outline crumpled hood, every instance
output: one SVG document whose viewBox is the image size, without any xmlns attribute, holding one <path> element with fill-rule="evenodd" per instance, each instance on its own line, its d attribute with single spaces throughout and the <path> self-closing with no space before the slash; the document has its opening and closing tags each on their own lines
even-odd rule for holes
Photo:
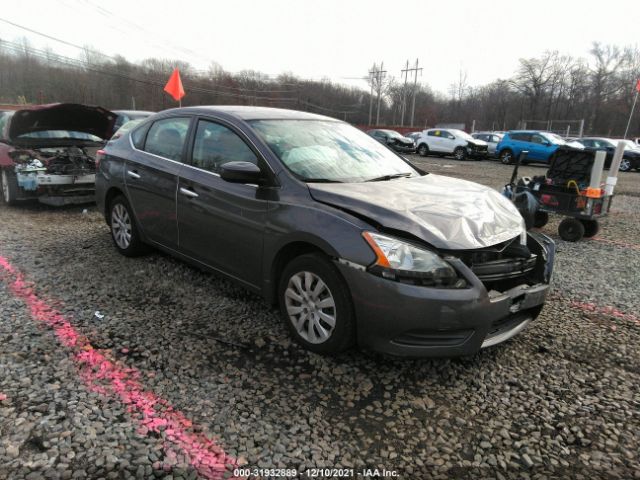
<svg viewBox="0 0 640 480">
<path fill-rule="evenodd" d="M 408 232 L 439 249 L 452 250 L 464 250 L 488 247 L 511 239 L 522 234 L 524 230 L 524 221 L 516 208 L 509 200 L 493 189 L 471 182 L 433 174 L 418 177 L 396 179 L 387 181 L 343 184 L 335 183 L 308 183 L 312 197 L 316 200 L 366 217 L 386 228 Z"/>
<path fill-rule="evenodd" d="M 115 114 L 101 107 L 69 103 L 54 104 L 33 106 L 14 112 L 11 118 L 7 134 L 9 140 L 14 141 L 21 135 L 46 130 L 66 130 L 91 134 L 104 139 L 110 138 L 116 118 Z"/>
</svg>

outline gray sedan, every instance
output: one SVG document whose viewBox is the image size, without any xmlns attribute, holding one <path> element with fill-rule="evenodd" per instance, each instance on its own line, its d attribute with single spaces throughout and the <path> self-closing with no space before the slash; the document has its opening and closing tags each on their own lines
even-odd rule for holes
<svg viewBox="0 0 640 480">
<path fill-rule="evenodd" d="M 547 236 L 527 232 L 515 206 L 496 191 L 474 183 L 426 173 L 358 129 L 335 119 L 296 111 L 241 106 L 235 107 L 193 107 L 168 110 L 152 116 L 116 140 L 112 140 L 99 155 L 96 187 L 99 207 L 104 213 L 117 251 L 128 256 L 140 255 L 153 246 L 204 269 L 222 273 L 280 306 L 281 317 L 294 338 L 307 349 L 321 353 L 336 353 L 357 344 L 363 348 L 405 356 L 465 355 L 512 338 L 538 316 L 547 295 L 553 264 L 554 244 Z"/>
</svg>

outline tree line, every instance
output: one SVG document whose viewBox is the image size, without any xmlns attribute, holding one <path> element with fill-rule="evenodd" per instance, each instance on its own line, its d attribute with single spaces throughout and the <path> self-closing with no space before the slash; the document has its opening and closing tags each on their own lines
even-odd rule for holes
<svg viewBox="0 0 640 480">
<path fill-rule="evenodd" d="M 5 104 L 30 103 L 74 102 L 104 106 L 109 109 L 135 109 L 157 111 L 176 106 L 175 102 L 162 90 L 172 69 L 178 66 L 187 94 L 182 102 L 183 106 L 209 104 L 234 104 L 269 106 L 302 110 L 328 115 L 361 125 L 368 124 L 370 100 L 378 106 L 368 90 L 346 86 L 326 80 L 306 80 L 289 73 L 273 77 L 252 70 L 230 73 L 214 62 L 205 70 L 198 70 L 185 61 L 153 58 L 134 64 L 121 55 L 108 56 L 88 47 L 76 58 L 61 56 L 48 49 L 37 49 L 25 39 L 18 41 L 0 40 L 0 102 Z M 563 131 L 569 125 L 571 134 L 577 134 L 577 123 L 566 121 L 584 119 L 585 134 L 620 136 L 624 133 L 640 71 L 640 50 L 636 47 L 622 47 L 594 42 L 586 57 L 576 57 L 549 50 L 538 57 L 520 59 L 518 67 L 511 78 L 496 80 L 486 85 L 469 86 L 464 70 L 451 85 L 448 94 L 436 93 L 427 84 L 419 84 L 415 90 L 390 75 L 376 90 L 381 92 L 380 124 L 400 125 L 403 101 L 408 105 L 415 93 L 415 129 L 442 123 L 463 123 L 467 128 L 504 130 L 524 127 L 526 121 L 529 128 L 552 128 Z M 640 136 L 640 111 L 637 111 L 630 129 L 630 135 Z M 405 115 L 404 126 L 410 121 Z"/>
</svg>

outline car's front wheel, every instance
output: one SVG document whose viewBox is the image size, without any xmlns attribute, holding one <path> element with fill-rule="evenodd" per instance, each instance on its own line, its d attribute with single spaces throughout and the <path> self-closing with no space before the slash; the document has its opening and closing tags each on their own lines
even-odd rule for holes
<svg viewBox="0 0 640 480">
<path fill-rule="evenodd" d="M 17 196 L 18 186 L 16 177 L 15 173 L 9 172 L 8 169 L 2 169 L 1 174 L 1 180 L 2 196 L 3 202 L 7 205 L 14 205 L 17 200 Z"/>
<path fill-rule="evenodd" d="M 456 160 L 465 160 L 467 155 L 466 149 L 462 147 L 456 147 L 453 153 Z"/>
<path fill-rule="evenodd" d="M 123 255 L 132 257 L 143 254 L 146 250 L 145 246 L 140 237 L 130 205 L 124 196 L 118 195 L 110 203 L 110 211 L 109 221 L 112 239 L 118 251 Z"/>
<path fill-rule="evenodd" d="M 631 162 L 629 159 L 625 158 L 624 157 L 621 161 L 619 168 L 619 171 L 626 172 L 630 171 L 631 169 Z"/>
<path fill-rule="evenodd" d="M 336 354 L 352 346 L 355 340 L 355 321 L 352 304 L 347 285 L 337 269 L 326 256 L 319 253 L 303 254 L 294 259 L 285 267 L 280 279 L 278 291 L 281 314 L 284 322 L 294 338 L 307 349 L 321 354 Z"/>
</svg>

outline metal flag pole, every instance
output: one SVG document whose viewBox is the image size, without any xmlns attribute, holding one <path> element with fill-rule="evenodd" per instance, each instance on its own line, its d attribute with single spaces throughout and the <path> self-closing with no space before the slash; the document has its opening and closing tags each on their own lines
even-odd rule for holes
<svg viewBox="0 0 640 480">
<path fill-rule="evenodd" d="M 637 101 L 638 97 L 638 95 L 640 92 L 640 80 L 638 80 L 638 84 L 637 86 L 633 104 L 625 131 L 624 136 L 625 140 L 627 137 L 633 115 Z"/>
</svg>

